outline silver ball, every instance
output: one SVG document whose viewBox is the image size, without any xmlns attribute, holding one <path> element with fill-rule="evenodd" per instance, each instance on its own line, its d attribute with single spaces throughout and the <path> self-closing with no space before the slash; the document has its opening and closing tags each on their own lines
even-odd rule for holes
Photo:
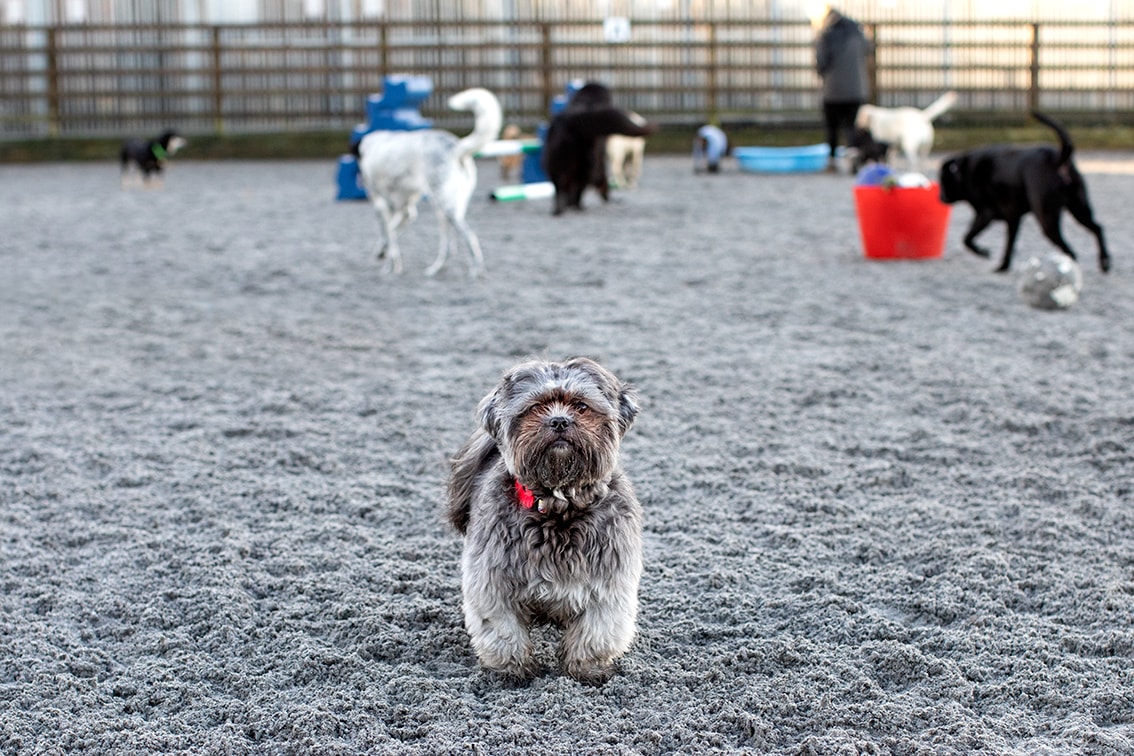
<svg viewBox="0 0 1134 756">
<path fill-rule="evenodd" d="M 1019 292 L 1031 306 L 1044 310 L 1066 309 L 1078 301 L 1083 283 L 1081 270 L 1077 262 L 1061 252 L 1052 251 L 1043 256 L 1033 256 L 1025 263 L 1019 285 Z"/>
</svg>

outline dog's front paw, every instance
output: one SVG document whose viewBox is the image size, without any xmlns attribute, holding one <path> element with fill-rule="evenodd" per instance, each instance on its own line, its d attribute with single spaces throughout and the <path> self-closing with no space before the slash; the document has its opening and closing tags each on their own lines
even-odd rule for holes
<svg viewBox="0 0 1134 756">
<path fill-rule="evenodd" d="M 540 666 L 532 656 L 523 659 L 515 660 L 502 665 L 487 667 L 493 672 L 499 676 L 505 686 L 513 687 L 526 685 L 540 673 Z"/>
<path fill-rule="evenodd" d="M 507 682 L 513 684 L 526 682 L 536 677 L 540 670 L 540 666 L 533 653 L 529 642 L 504 648 L 494 648 L 488 645 L 478 649 L 478 659 L 484 668 L 502 677 Z"/>
<path fill-rule="evenodd" d="M 574 660 L 564 663 L 563 668 L 564 673 L 576 680 L 587 685 L 600 686 L 612 678 L 616 671 L 615 664 L 608 662 L 604 663 L 590 660 Z"/>
</svg>

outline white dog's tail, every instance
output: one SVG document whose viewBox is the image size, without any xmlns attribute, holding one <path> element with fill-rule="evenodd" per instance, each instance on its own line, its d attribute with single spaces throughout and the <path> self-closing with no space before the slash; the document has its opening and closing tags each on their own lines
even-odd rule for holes
<svg viewBox="0 0 1134 756">
<path fill-rule="evenodd" d="M 956 92 L 950 91 L 944 94 L 921 111 L 930 123 L 949 110 L 956 103 L 957 97 Z"/>
<path fill-rule="evenodd" d="M 475 121 L 473 131 L 459 141 L 457 151 L 460 156 L 471 156 L 482 149 L 487 144 L 498 139 L 503 123 L 502 109 L 496 97 L 485 88 L 472 88 L 453 95 L 447 103 L 451 110 L 470 111 L 474 113 Z"/>
</svg>

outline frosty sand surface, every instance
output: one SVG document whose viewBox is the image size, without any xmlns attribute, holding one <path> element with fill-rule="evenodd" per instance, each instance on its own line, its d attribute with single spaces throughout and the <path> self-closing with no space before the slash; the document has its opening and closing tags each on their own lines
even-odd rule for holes
<svg viewBox="0 0 1134 756">
<path fill-rule="evenodd" d="M 481 184 L 468 215 L 486 253 L 486 278 L 469 283 L 459 256 L 433 281 L 421 275 L 435 253 L 436 225 L 428 204 L 401 236 L 406 274 L 384 278 L 373 258 L 377 222 L 365 202 L 334 202 L 334 162 L 175 162 L 161 191 L 119 191 L 115 165 L 0 166 L 0 753 L 10 753 L 927 753 L 1134 753 L 1134 252 L 1130 156 L 1081 156 L 1091 195 L 1112 247 L 1116 270 L 1101 276 L 1092 239 L 1067 217 L 1064 230 L 1083 261 L 1083 299 L 1066 313 L 1031 310 L 1015 291 L 1016 281 L 960 248 L 971 210 L 954 207 L 945 258 L 921 263 L 863 260 L 847 176 L 693 176 L 688 158 L 647 156 L 642 186 L 605 206 L 588 194 L 586 213 L 551 218 L 549 201 L 490 203 L 496 165 L 481 160 Z M 531 355 L 591 355 L 637 386 L 646 406 L 624 443 L 625 464 L 646 512 L 640 638 L 605 688 L 588 689 L 554 672 L 550 630 L 542 650 L 548 670 L 528 687 L 510 688 L 478 668 L 460 621 L 459 538 L 441 522 L 446 461 L 472 429 L 474 406 L 509 365 Z M 1048 247 L 1029 218 L 1018 242 L 1017 264 Z M 1004 231 L 991 229 L 986 241 L 998 251 Z"/>
</svg>

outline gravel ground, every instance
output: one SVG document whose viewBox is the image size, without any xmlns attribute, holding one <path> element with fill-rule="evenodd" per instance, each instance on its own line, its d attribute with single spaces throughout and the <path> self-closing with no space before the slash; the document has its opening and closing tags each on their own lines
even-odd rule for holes
<svg viewBox="0 0 1134 756">
<path fill-rule="evenodd" d="M 725 174 L 695 177 L 685 156 L 648 156 L 641 188 L 555 219 L 548 200 L 490 203 L 497 170 L 486 160 L 469 217 L 484 246 L 487 275 L 470 282 L 458 257 L 433 280 L 422 276 L 438 241 L 429 205 L 401 237 L 407 272 L 385 277 L 374 259 L 376 220 L 365 202 L 334 202 L 334 162 L 176 162 L 161 190 L 122 191 L 112 163 L 0 167 L 0 753 L 408 754 L 480 753 L 697 754 L 1134 754 L 1134 353 L 1133 156 L 1084 154 L 1080 160 L 1116 263 L 1107 277 L 1098 271 L 1093 240 L 1067 217 L 1067 236 L 1082 255 L 1083 298 L 1066 312 L 1032 310 L 1016 292 L 1017 279 L 959 248 L 970 208 L 954 207 L 943 259 L 887 262 L 863 259 L 847 176 Z M 475 405 L 509 365 L 530 356 L 558 357 L 592 355 L 638 388 L 645 407 L 624 445 L 625 466 L 645 507 L 645 557 L 639 637 L 611 683 L 590 689 L 549 669 L 526 687 L 508 687 L 478 667 L 461 623 L 457 537 L 442 521 L 446 461 L 473 428 Z M 1017 263 L 1049 248 L 1029 219 L 1020 238 Z M 541 652 L 550 663 L 555 630 L 546 630 Z"/>
</svg>

